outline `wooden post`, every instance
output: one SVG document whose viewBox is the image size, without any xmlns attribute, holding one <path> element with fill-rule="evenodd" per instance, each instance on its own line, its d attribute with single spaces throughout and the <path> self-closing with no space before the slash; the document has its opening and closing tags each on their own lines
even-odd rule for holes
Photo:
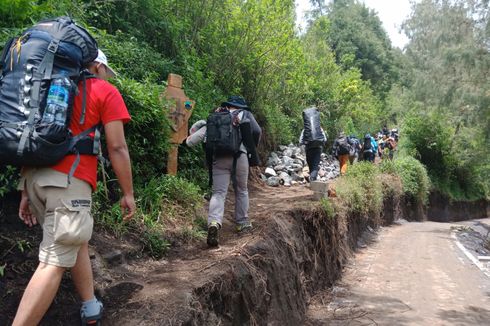
<svg viewBox="0 0 490 326">
<path fill-rule="evenodd" d="M 172 128 L 170 143 L 171 143 L 171 147 L 168 153 L 167 172 L 170 175 L 176 175 L 178 168 L 178 146 L 187 138 L 189 117 L 191 117 L 195 102 L 187 98 L 182 88 L 182 76 L 174 74 L 169 74 L 168 79 L 168 84 L 164 94 L 165 97 L 173 102 L 168 113 L 168 116 L 171 122 L 171 130 Z"/>
</svg>

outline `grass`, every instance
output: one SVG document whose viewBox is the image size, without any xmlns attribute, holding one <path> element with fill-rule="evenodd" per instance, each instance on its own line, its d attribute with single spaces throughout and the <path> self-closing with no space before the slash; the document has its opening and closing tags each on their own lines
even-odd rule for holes
<svg viewBox="0 0 490 326">
<path fill-rule="evenodd" d="M 119 237 L 129 233 L 135 235 L 141 242 L 146 252 L 156 259 L 163 257 L 175 239 L 185 242 L 199 240 L 204 237 L 205 223 L 203 208 L 202 190 L 197 186 L 179 177 L 164 175 L 157 178 L 152 178 L 145 184 L 136 188 L 137 211 L 131 222 L 125 223 L 121 221 L 121 213 L 118 202 L 108 201 L 103 190 L 100 186 L 94 197 L 94 211 L 98 212 L 97 217 L 98 225 Z"/>
</svg>

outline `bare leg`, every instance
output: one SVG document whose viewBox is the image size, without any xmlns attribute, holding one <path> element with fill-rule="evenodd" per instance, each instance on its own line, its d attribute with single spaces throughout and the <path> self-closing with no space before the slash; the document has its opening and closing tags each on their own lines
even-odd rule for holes
<svg viewBox="0 0 490 326">
<path fill-rule="evenodd" d="M 65 268 L 46 264 L 41 262 L 32 277 L 23 295 L 12 326 L 22 325 L 23 326 L 38 325 L 44 315 L 52 302 L 58 290 Z"/>
<path fill-rule="evenodd" d="M 86 301 L 90 300 L 94 298 L 94 286 L 92 268 L 89 256 L 88 249 L 88 243 L 84 243 L 80 248 L 75 265 L 71 268 L 72 279 L 79 295 L 82 301 Z"/>
</svg>

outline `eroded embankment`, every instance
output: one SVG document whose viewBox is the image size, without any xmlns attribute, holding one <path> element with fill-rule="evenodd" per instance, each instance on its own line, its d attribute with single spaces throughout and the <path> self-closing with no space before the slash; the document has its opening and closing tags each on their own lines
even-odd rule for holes
<svg viewBox="0 0 490 326">
<path fill-rule="evenodd" d="M 259 240 L 246 246 L 240 255 L 223 263 L 223 273 L 193 291 L 192 312 L 184 325 L 299 325 L 303 321 L 310 297 L 317 291 L 327 288 L 340 277 L 344 264 L 355 247 L 359 238 L 368 225 L 375 226 L 372 221 L 379 221 L 384 224 L 399 218 L 402 211 L 400 201 L 390 198 L 385 201 L 384 211 L 381 217 L 369 218 L 352 214 L 328 218 L 321 208 L 299 209 L 272 217 L 263 237 Z"/>
<path fill-rule="evenodd" d="M 437 192 L 432 192 L 429 197 L 429 206 L 427 214 L 429 220 L 439 222 L 450 222 L 484 218 L 490 215 L 490 203 L 483 199 L 475 201 L 455 201 L 451 200 L 446 196 Z"/>
</svg>

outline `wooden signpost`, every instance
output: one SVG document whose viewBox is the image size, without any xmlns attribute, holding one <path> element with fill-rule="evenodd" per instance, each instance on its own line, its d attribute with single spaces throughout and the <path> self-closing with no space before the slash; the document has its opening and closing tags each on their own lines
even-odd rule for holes
<svg viewBox="0 0 490 326">
<path fill-rule="evenodd" d="M 176 176 L 178 168 L 178 146 L 187 138 L 189 117 L 191 117 L 195 102 L 189 99 L 185 94 L 182 88 L 182 76 L 174 74 L 169 74 L 168 79 L 168 84 L 164 94 L 165 97 L 172 102 L 168 115 L 171 122 L 171 137 L 170 141 L 171 147 L 168 154 L 167 170 L 167 174 Z"/>
</svg>

